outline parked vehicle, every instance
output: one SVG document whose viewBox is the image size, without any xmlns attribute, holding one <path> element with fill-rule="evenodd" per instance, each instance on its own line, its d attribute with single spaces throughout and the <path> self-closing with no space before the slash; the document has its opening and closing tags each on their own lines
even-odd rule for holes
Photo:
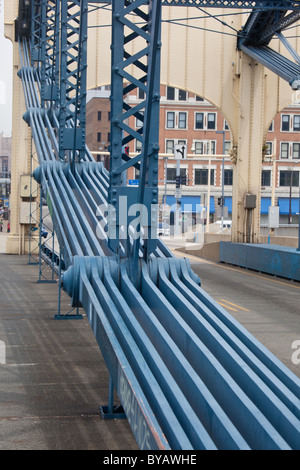
<svg viewBox="0 0 300 470">
<path fill-rule="evenodd" d="M 158 236 L 170 236 L 170 226 L 168 224 L 160 223 L 159 222 L 157 232 Z"/>
<path fill-rule="evenodd" d="M 45 238 L 47 238 L 48 234 L 48 232 L 44 226 L 41 228 L 41 236 Z"/>
</svg>

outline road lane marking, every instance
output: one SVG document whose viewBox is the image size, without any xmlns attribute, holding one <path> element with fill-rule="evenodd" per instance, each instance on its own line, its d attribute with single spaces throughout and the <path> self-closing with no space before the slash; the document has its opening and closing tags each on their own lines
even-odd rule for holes
<svg viewBox="0 0 300 470">
<path fill-rule="evenodd" d="M 235 309 L 219 301 L 218 300 L 218 304 L 226 308 L 227 309 L 237 312 L 238 310 Z"/>
<path fill-rule="evenodd" d="M 245 308 L 240 306 L 228 301 L 229 300 L 223 299 L 221 299 L 222 301 L 227 303 L 232 306 L 245 311 L 249 312 L 249 310 Z"/>
</svg>

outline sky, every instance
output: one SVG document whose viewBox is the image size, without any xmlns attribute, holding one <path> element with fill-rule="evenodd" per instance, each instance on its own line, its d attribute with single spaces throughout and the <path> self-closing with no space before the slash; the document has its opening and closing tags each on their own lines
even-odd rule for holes
<svg viewBox="0 0 300 470">
<path fill-rule="evenodd" d="M 4 133 L 7 136 L 11 136 L 12 126 L 12 42 L 4 38 L 4 19 L 3 8 L 4 0 L 0 0 L 0 70 L 0 132 Z"/>
</svg>

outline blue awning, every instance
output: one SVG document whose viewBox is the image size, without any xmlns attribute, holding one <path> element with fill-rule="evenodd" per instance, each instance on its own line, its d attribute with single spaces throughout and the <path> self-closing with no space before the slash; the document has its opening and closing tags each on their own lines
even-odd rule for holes
<svg viewBox="0 0 300 470">
<path fill-rule="evenodd" d="M 269 212 L 269 208 L 271 205 L 271 198 L 269 197 L 262 197 L 261 200 L 261 214 L 268 214 Z"/>
<path fill-rule="evenodd" d="M 289 208 L 290 198 L 278 198 L 278 204 L 280 209 L 279 210 L 281 215 L 289 215 Z M 291 214 L 299 214 L 299 198 L 292 198 L 291 201 Z"/>
<path fill-rule="evenodd" d="M 210 213 L 215 213 L 215 205 L 214 198 L 212 195 L 210 198 Z"/>
<path fill-rule="evenodd" d="M 182 212 L 189 213 L 194 213 L 202 211 L 200 205 L 201 201 L 201 197 L 199 196 L 183 196 L 180 198 L 181 208 Z M 171 208 L 171 212 L 174 212 L 176 208 L 176 200 L 174 196 L 167 196 L 166 202 Z"/>
<path fill-rule="evenodd" d="M 232 213 L 232 197 L 228 197 L 230 196 L 226 197 L 225 195 L 225 207 L 229 208 L 228 209 L 228 213 Z"/>
</svg>

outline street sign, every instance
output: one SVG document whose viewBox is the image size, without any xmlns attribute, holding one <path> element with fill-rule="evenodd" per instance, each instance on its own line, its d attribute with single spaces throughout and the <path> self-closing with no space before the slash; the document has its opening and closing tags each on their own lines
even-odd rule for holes
<svg viewBox="0 0 300 470">
<path fill-rule="evenodd" d="M 129 185 L 132 186 L 138 186 L 139 184 L 139 180 L 137 179 L 129 179 L 128 182 Z"/>
<path fill-rule="evenodd" d="M 178 160 L 185 159 L 187 159 L 187 149 L 186 145 L 176 144 L 175 147 L 174 154 L 174 158 Z"/>
</svg>

